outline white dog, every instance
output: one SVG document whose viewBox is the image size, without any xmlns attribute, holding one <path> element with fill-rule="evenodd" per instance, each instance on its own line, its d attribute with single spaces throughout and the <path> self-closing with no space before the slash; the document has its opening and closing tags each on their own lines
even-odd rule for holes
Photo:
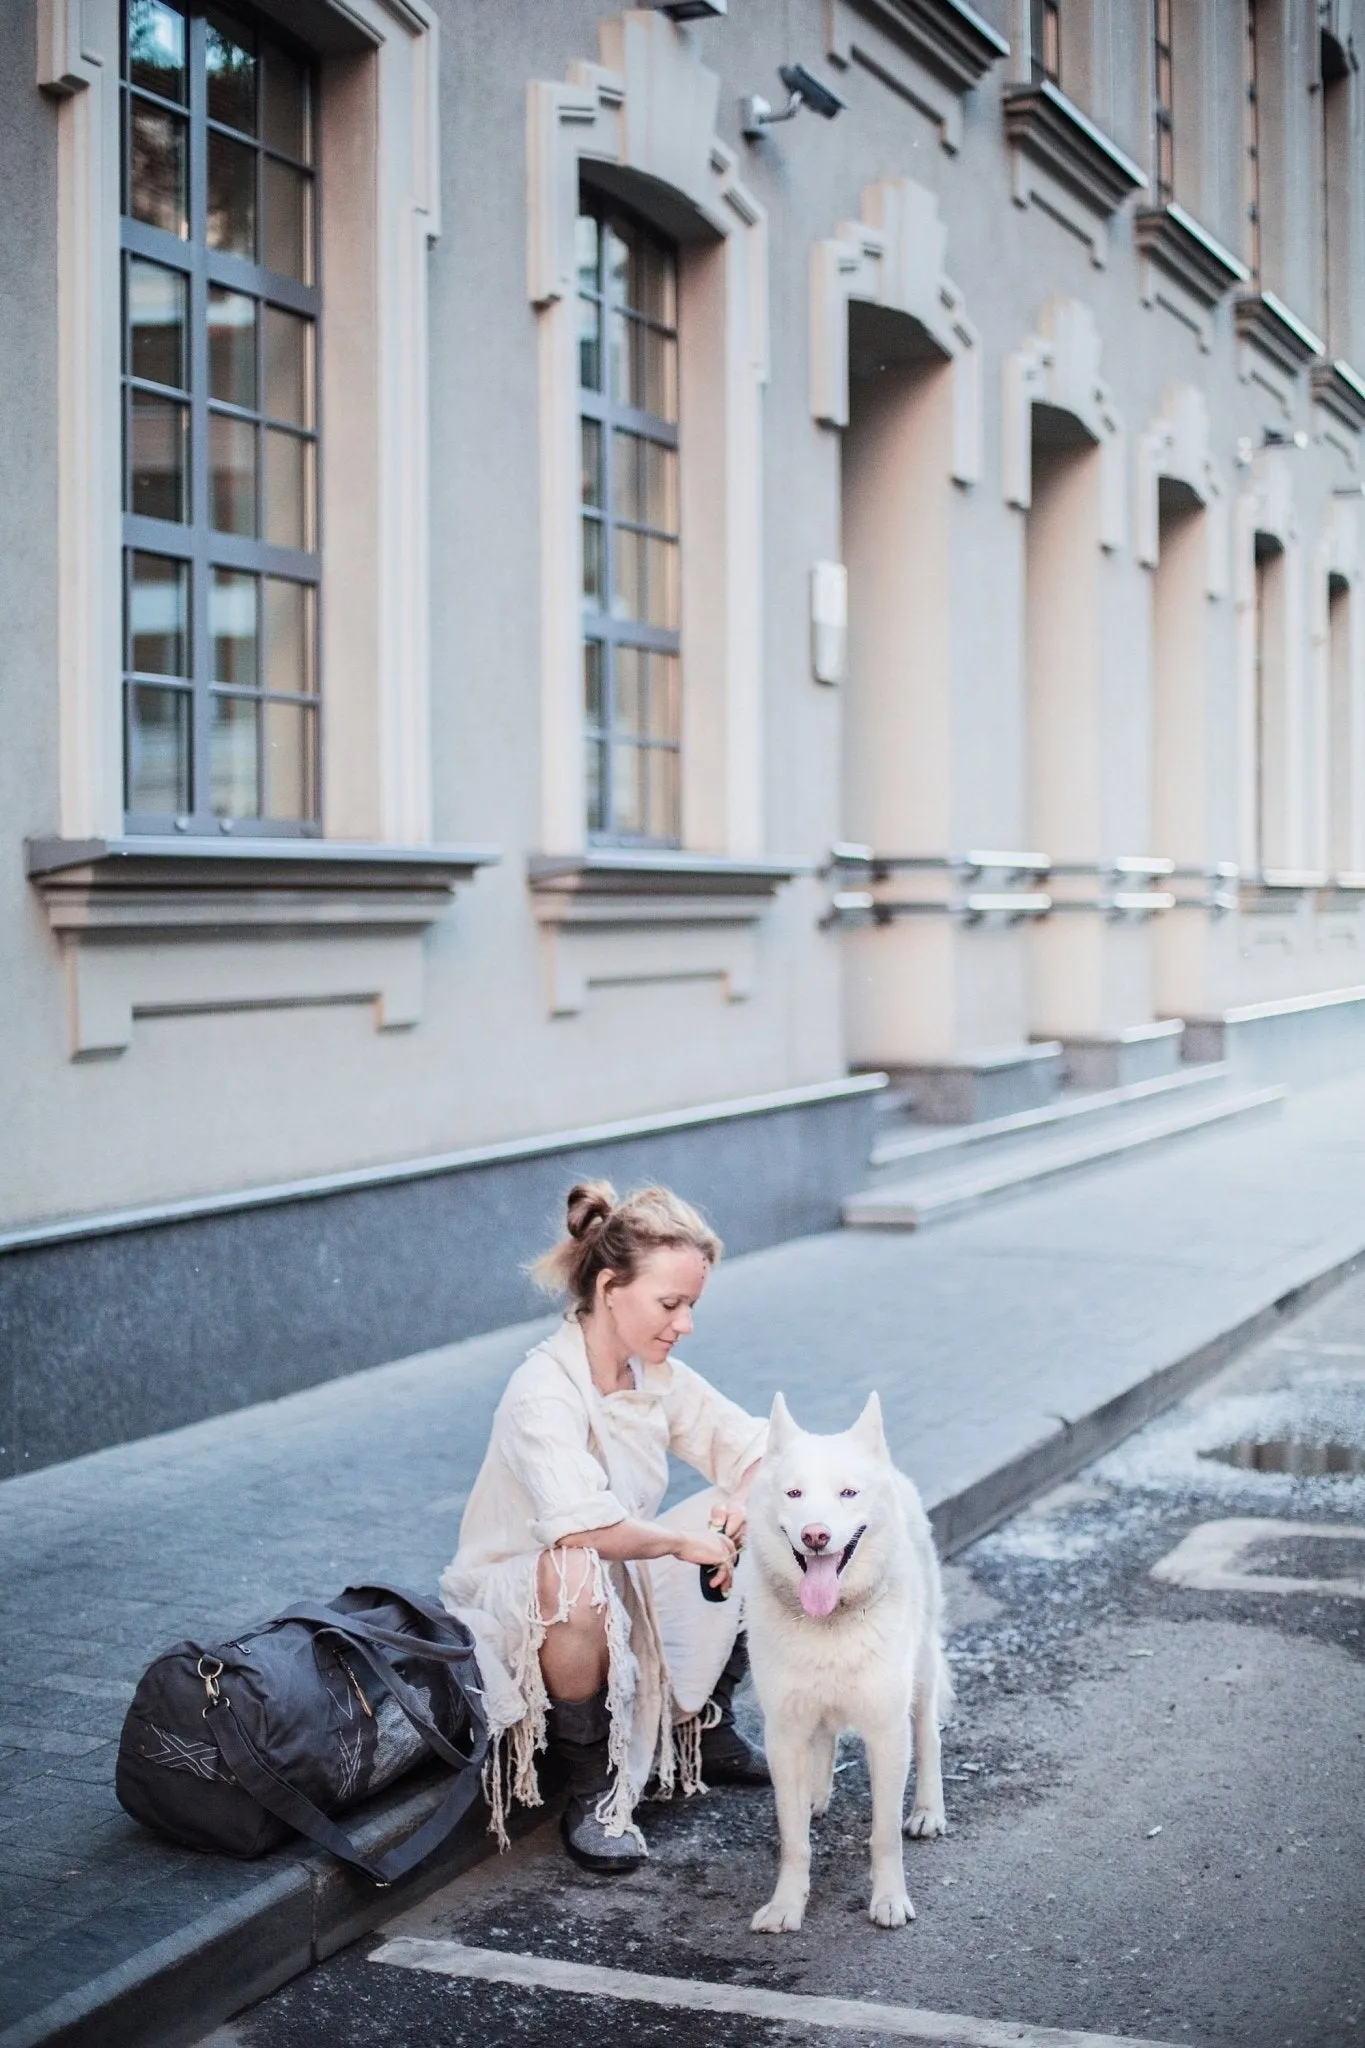
<svg viewBox="0 0 1365 2048">
<path fill-rule="evenodd" d="M 781 1860 L 775 1894 L 751 1919 L 754 1932 L 799 1930 L 809 1890 L 811 1813 L 824 1814 L 830 1800 L 838 1734 L 851 1726 L 865 1739 L 872 1793 L 870 1919 L 879 1927 L 895 1928 L 915 1917 L 903 1876 L 902 1816 L 913 1729 L 916 1771 L 915 1806 L 903 1832 L 923 1838 L 945 1833 L 938 1722 L 951 1703 L 950 1682 L 940 1643 L 942 1592 L 931 1531 L 918 1493 L 891 1462 L 875 1392 L 852 1428 L 840 1435 L 813 1436 L 796 1428 L 780 1392 L 773 1403 L 767 1452 L 751 1489 L 743 1584 L 753 1680 L 763 1713 L 780 1830 Z"/>
</svg>

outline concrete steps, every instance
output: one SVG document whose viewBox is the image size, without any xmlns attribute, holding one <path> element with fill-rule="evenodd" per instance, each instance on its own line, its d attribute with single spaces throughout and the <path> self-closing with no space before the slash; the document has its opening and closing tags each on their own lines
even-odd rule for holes
<svg viewBox="0 0 1365 2048">
<path fill-rule="evenodd" d="M 874 1184 L 844 1201 L 843 1221 L 850 1228 L 918 1229 L 986 1201 L 1140 1149 L 1277 1108 L 1288 1092 L 1282 1085 L 1248 1090 L 1230 1085 L 1227 1067 L 1210 1065 L 1117 1089 L 1065 1098 L 1054 1104 L 969 1126 L 927 1129 L 908 1125 L 888 1131 L 875 1146 L 871 1162 Z"/>
</svg>

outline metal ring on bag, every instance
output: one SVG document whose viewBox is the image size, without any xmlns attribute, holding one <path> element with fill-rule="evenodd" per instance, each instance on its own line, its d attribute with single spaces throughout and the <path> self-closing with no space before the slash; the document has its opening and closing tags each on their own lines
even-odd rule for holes
<svg viewBox="0 0 1365 2048">
<path fill-rule="evenodd" d="M 210 1704 L 217 1703 L 219 1697 L 219 1688 L 218 1681 L 224 1670 L 223 1662 L 205 1655 L 201 1655 L 196 1666 L 197 1672 L 204 1682 Z M 206 1669 L 206 1665 L 212 1665 L 212 1669 Z"/>
</svg>

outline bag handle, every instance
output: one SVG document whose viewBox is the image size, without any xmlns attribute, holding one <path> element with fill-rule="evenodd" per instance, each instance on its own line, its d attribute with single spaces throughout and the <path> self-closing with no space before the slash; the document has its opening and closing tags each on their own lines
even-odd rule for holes
<svg viewBox="0 0 1365 2048">
<path fill-rule="evenodd" d="M 435 1723 L 420 1697 L 397 1673 L 379 1648 L 345 1629 L 319 1628 L 318 1636 L 333 1635 L 344 1642 L 390 1692 L 400 1710 L 430 1748 L 456 1770 L 476 1769 L 481 1766 L 488 1744 L 486 1721 L 481 1707 L 462 1693 L 464 1704 L 474 1726 L 473 1754 L 466 1756 L 450 1742 Z"/>
<path fill-rule="evenodd" d="M 205 1711 L 205 1724 L 239 1785 L 278 1819 L 371 1878 L 376 1884 L 387 1887 L 408 1874 L 452 1835 L 480 1792 L 480 1772 L 471 1766 L 462 1769 L 439 1806 L 405 1842 L 374 1858 L 366 1857 L 348 1834 L 302 1793 L 278 1776 L 260 1756 L 234 1716 L 227 1697 Z"/>
<path fill-rule="evenodd" d="M 475 1729 L 474 1755 L 466 1757 L 441 1733 L 419 1695 L 401 1678 L 384 1652 L 389 1648 L 399 1653 L 429 1657 L 451 1668 L 458 1662 L 474 1661 L 473 1644 L 445 1644 L 386 1630 L 323 1604 L 300 1603 L 278 1618 L 282 1621 L 299 1621 L 315 1628 L 318 1634 L 336 1638 L 354 1651 L 392 1694 L 397 1705 L 431 1749 L 455 1769 L 480 1767 L 488 1745 L 488 1728 L 480 1687 L 468 1685 L 452 1670 L 466 1711 Z"/>
<path fill-rule="evenodd" d="M 320 1628 L 343 1633 L 358 1641 L 363 1640 L 406 1654 L 430 1657 L 448 1665 L 475 1660 L 474 1643 L 451 1643 L 383 1628 L 356 1615 L 323 1603 L 302 1602 L 277 1616 L 272 1626 L 291 1621 L 301 1621 Z M 428 1618 L 449 1623 L 451 1619 L 441 1610 L 428 1612 Z"/>
</svg>

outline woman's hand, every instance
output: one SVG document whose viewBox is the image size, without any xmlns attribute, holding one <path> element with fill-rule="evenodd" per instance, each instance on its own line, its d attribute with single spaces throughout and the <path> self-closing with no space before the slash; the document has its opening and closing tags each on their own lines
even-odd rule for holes
<svg viewBox="0 0 1365 2048">
<path fill-rule="evenodd" d="M 709 1573 L 710 1583 L 719 1592 L 726 1592 L 732 1584 L 737 1553 L 735 1543 L 718 1528 L 695 1534 L 685 1533 L 679 1536 L 675 1553 L 681 1561 L 705 1568 L 714 1567 Z"/>
<path fill-rule="evenodd" d="M 745 1471 L 727 1500 L 714 1504 L 708 1517 L 712 1529 L 719 1529 L 729 1536 L 738 1548 L 742 1547 L 747 1534 L 747 1502 L 749 1489 L 761 1461 L 756 1459 Z"/>
</svg>

